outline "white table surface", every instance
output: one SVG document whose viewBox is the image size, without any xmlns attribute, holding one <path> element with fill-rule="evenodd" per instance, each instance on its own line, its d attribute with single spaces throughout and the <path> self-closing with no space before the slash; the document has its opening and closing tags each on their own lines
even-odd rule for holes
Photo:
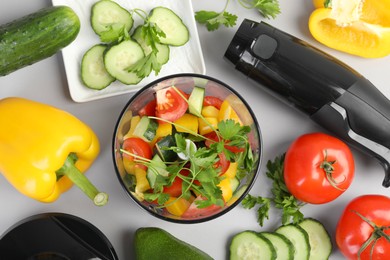
<svg viewBox="0 0 390 260">
<path fill-rule="evenodd" d="M 108 238 L 114 247 L 119 259 L 134 259 L 133 236 L 136 229 L 147 226 L 154 226 L 162 228 L 179 238 L 203 250 L 216 259 L 227 259 L 229 244 L 233 235 L 244 230 L 271 231 L 280 224 L 280 215 L 278 211 L 272 211 L 269 219 L 263 228 L 256 223 L 256 211 L 243 209 L 241 204 L 220 218 L 204 223 L 186 225 L 167 222 L 153 217 L 136 205 L 128 196 L 120 185 L 115 174 L 111 154 L 111 140 L 117 117 L 129 98 L 129 94 L 83 103 L 76 103 L 70 98 L 61 53 L 4 77 L 0 77 L 0 98 L 11 96 L 18 96 L 50 104 L 70 112 L 92 127 L 99 137 L 101 145 L 101 154 L 87 173 L 92 182 L 110 195 L 110 202 L 105 207 L 96 207 L 75 187 L 64 194 L 54 203 L 46 204 L 35 201 L 18 193 L 0 173 L 0 235 L 17 221 L 36 214 L 51 212 L 63 212 L 83 218 L 99 228 Z M 261 127 L 264 149 L 263 163 L 260 171 L 260 175 L 251 191 L 251 195 L 267 195 L 270 189 L 269 183 L 265 175 L 265 162 L 284 152 L 292 141 L 301 134 L 323 130 L 306 116 L 284 104 L 246 80 L 223 59 L 224 52 L 241 22 L 245 17 L 259 22 L 263 18 L 254 10 L 247 10 L 239 6 L 236 1 L 231 1 L 228 10 L 239 15 L 236 27 L 224 28 L 214 32 L 209 32 L 202 26 L 198 25 L 198 29 L 206 66 L 206 74 L 218 78 L 238 90 L 251 106 L 255 113 Z M 335 51 L 325 47 L 314 41 L 308 31 L 307 22 L 309 15 L 313 8 L 310 0 L 280 0 L 282 13 L 274 20 L 265 20 L 270 24 L 300 38 L 329 53 L 351 66 L 368 79 L 389 97 L 390 77 L 389 71 L 390 57 L 379 59 L 364 59 Z M 347 202 L 359 195 L 373 193 L 387 195 L 389 191 L 381 186 L 384 173 L 382 168 L 377 161 L 353 149 L 356 166 L 356 176 L 350 188 L 339 199 L 324 205 L 306 205 L 303 209 L 305 216 L 321 220 L 333 237 L 338 219 Z M 49 0 L 26 1 L 22 0 L 2 0 L 0 4 L 0 23 L 7 22 L 51 4 Z M 223 10 L 225 0 L 193 0 L 194 10 Z M 343 259 L 335 245 L 331 259 Z"/>
</svg>

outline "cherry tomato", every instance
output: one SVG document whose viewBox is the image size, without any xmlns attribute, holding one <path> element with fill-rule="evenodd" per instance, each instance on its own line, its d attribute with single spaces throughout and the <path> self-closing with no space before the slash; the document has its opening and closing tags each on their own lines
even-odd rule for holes
<svg viewBox="0 0 390 260">
<path fill-rule="evenodd" d="M 339 139 L 323 133 L 312 133 L 303 135 L 295 140 L 286 152 L 284 164 L 284 180 L 289 191 L 296 198 L 304 202 L 315 204 L 320 204 L 329 202 L 340 196 L 350 185 L 354 176 L 354 163 L 353 156 L 348 146 Z"/>
<path fill-rule="evenodd" d="M 163 191 L 163 192 L 168 194 L 172 197 L 179 197 L 182 193 L 182 185 L 183 181 L 182 178 L 178 177 L 175 177 L 175 178 L 171 185 L 169 186 L 164 186 Z M 190 173 L 191 172 L 187 169 L 182 169 L 180 172 L 181 175 L 188 176 Z M 194 182 L 195 185 L 200 185 L 200 181 L 196 180 Z M 190 166 L 185 166 L 188 167 Z"/>
<path fill-rule="evenodd" d="M 148 143 L 142 139 L 137 137 L 132 137 L 125 139 L 125 140 L 123 144 L 123 149 L 134 155 L 150 160 L 152 157 L 152 151 Z M 135 157 L 125 153 L 123 153 L 123 156 L 128 158 L 129 160 L 134 161 L 136 158 Z M 146 171 L 147 167 L 141 163 L 136 163 L 136 167 L 144 168 Z"/>
<path fill-rule="evenodd" d="M 145 116 L 155 116 L 156 114 L 156 100 L 154 99 L 149 102 L 143 107 L 140 109 L 138 113 L 140 117 Z"/>
<path fill-rule="evenodd" d="M 171 87 L 163 89 L 156 91 L 156 116 L 161 118 L 172 122 L 176 120 L 184 115 L 188 108 L 188 103 L 177 91 L 181 92 L 184 97 L 187 96 L 182 91 L 176 88 Z"/>
<path fill-rule="evenodd" d="M 370 259 L 381 260 L 390 259 L 390 229 L 390 198 L 382 195 L 362 195 L 352 200 L 346 207 L 340 218 L 336 228 L 336 243 L 343 255 L 349 259 L 359 259 L 359 250 L 362 250 L 360 254 L 360 260 L 366 260 Z"/>
<path fill-rule="evenodd" d="M 230 165 L 230 161 L 228 160 L 227 159 L 224 153 L 220 153 L 218 154 L 219 160 L 214 164 L 215 168 L 220 168 L 221 170 L 219 174 L 220 175 L 221 175 L 226 172 Z"/>
<path fill-rule="evenodd" d="M 218 109 L 220 109 L 223 101 L 220 99 L 216 97 L 212 96 L 205 96 L 204 99 L 203 105 L 206 106 L 213 106 Z"/>
</svg>

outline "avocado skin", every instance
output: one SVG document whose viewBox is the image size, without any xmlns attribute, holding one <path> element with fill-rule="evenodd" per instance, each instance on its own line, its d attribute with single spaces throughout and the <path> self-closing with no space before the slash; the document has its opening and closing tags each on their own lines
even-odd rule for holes
<svg viewBox="0 0 390 260">
<path fill-rule="evenodd" d="M 154 227 L 144 227 L 138 229 L 135 234 L 135 241 L 134 241 L 137 260 L 162 260 L 160 259 L 169 260 L 176 260 L 180 259 L 193 260 L 210 260 L 214 259 L 204 252 L 197 248 L 175 237 L 166 231 L 160 228 Z"/>
</svg>

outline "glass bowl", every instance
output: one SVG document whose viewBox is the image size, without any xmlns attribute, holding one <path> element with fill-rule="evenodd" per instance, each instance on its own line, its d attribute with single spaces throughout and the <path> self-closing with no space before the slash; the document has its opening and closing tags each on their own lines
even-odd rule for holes
<svg viewBox="0 0 390 260">
<path fill-rule="evenodd" d="M 142 208 L 154 216 L 167 221 L 178 223 L 197 223 L 212 220 L 228 212 L 240 203 L 242 199 L 246 196 L 256 180 L 262 156 L 262 141 L 260 129 L 254 113 L 249 106 L 234 89 L 221 81 L 205 75 L 189 74 L 177 74 L 161 78 L 147 85 L 132 96 L 120 114 L 114 132 L 112 148 L 114 165 L 119 182 L 130 197 Z M 190 119 L 197 115 L 198 126 L 193 129 L 200 129 L 201 124 L 209 130 L 202 129 L 202 133 L 189 130 L 192 126 L 197 124 L 195 119 L 189 126 L 179 120 L 169 123 L 162 112 L 154 115 L 156 105 L 148 109 L 149 120 L 146 129 L 152 129 L 152 136 L 145 135 L 145 125 L 135 130 L 145 114 L 145 108 L 156 99 L 156 93 L 168 93 L 167 89 L 173 86 L 174 90 L 185 102 L 190 109 L 194 105 L 189 100 L 194 87 L 204 89 L 204 96 L 217 98 L 218 102 L 203 102 L 203 108 L 208 106 L 210 114 L 202 110 L 202 115 L 185 111 Z M 232 129 L 244 130 L 235 136 L 245 137 L 240 144 L 228 143 L 226 135 Z M 171 189 L 164 186 L 170 186 L 179 177 L 181 194 L 172 194 Z M 146 155 L 135 148 L 145 146 L 145 142 L 149 144 L 152 155 L 145 159 Z M 163 125 L 169 129 L 169 138 L 162 134 L 165 130 L 156 129 Z M 225 130 L 224 139 L 217 139 L 215 132 L 222 138 L 218 127 Z M 217 122 L 222 120 L 225 125 L 214 124 L 215 120 L 207 119 L 215 115 Z M 127 138 L 138 139 L 143 139 L 143 143 L 131 142 Z M 163 160 L 168 152 L 176 157 Z M 177 108 L 172 112 L 180 114 L 181 109 Z M 171 142 L 163 141 L 168 138 Z"/>
</svg>

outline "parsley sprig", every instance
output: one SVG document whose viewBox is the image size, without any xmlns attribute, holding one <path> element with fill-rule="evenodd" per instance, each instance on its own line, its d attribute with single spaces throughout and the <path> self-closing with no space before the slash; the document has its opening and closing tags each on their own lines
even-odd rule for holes
<svg viewBox="0 0 390 260">
<path fill-rule="evenodd" d="M 131 11 L 136 14 L 144 20 L 144 23 L 141 28 L 141 38 L 144 39 L 146 45 L 150 47 L 150 52 L 144 57 L 132 65 L 128 68 L 128 72 L 134 72 L 138 77 L 143 78 L 149 76 L 153 70 L 157 76 L 160 71 L 163 64 L 158 62 L 157 55 L 159 51 L 157 45 L 161 43 L 160 41 L 160 37 L 164 38 L 166 35 L 158 26 L 158 25 L 150 21 L 148 16 L 145 11 L 139 9 L 135 9 Z"/>
<path fill-rule="evenodd" d="M 227 10 L 230 0 L 226 0 L 225 8 L 220 12 L 213 11 L 203 10 L 195 12 L 195 20 L 201 24 L 205 24 L 208 31 L 213 31 L 218 29 L 222 24 L 226 27 L 232 27 L 236 25 L 237 15 L 228 12 Z M 239 4 L 243 7 L 247 9 L 254 9 L 258 10 L 260 14 L 266 18 L 275 18 L 280 12 L 279 0 L 237 0 Z"/>
<path fill-rule="evenodd" d="M 304 219 L 304 214 L 300 211 L 301 207 L 305 205 L 305 203 L 298 200 L 289 192 L 284 181 L 283 173 L 284 161 L 284 153 L 283 155 L 274 159 L 274 161 L 269 160 L 267 163 L 267 171 L 265 175 L 273 181 L 273 185 L 271 191 L 273 196 L 272 198 L 262 197 L 260 196 L 256 197 L 249 194 L 243 199 L 242 204 L 244 208 L 251 209 L 257 205 L 259 205 L 257 212 L 257 221 L 262 227 L 265 219 L 269 219 L 269 211 L 271 207 L 271 204 L 273 204 L 275 208 L 282 210 L 282 224 L 285 225 L 291 223 L 297 223 Z"/>
</svg>

